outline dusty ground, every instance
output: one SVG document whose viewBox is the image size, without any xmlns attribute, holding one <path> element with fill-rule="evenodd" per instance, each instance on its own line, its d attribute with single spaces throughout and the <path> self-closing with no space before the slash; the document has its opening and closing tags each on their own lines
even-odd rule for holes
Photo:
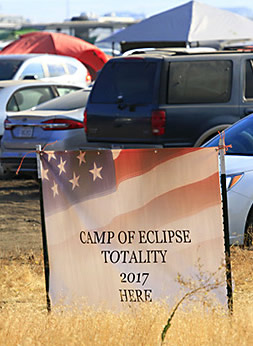
<svg viewBox="0 0 253 346">
<path fill-rule="evenodd" d="M 39 186 L 37 181 L 32 179 L 25 179 L 22 177 L 18 177 L 10 180 L 0 180 L 0 256 L 7 253 L 24 252 L 37 252 L 42 250 L 41 231 L 40 203 L 39 196 Z"/>
</svg>

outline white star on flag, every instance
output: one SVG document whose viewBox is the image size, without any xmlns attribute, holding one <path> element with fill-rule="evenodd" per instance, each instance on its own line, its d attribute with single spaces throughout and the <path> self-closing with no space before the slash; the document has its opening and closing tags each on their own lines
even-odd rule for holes
<svg viewBox="0 0 253 346">
<path fill-rule="evenodd" d="M 100 171 L 101 171 L 103 167 L 98 168 L 96 165 L 95 161 L 94 164 L 94 168 L 91 170 L 88 171 L 91 172 L 93 175 L 93 181 L 97 180 L 95 179 L 98 178 L 103 179 L 100 173 Z"/>
<path fill-rule="evenodd" d="M 60 160 L 60 164 L 56 166 L 59 168 L 59 174 L 60 176 L 62 172 L 66 173 L 65 169 L 64 165 L 65 167 L 66 161 L 67 160 L 63 161 L 61 156 Z"/>
<path fill-rule="evenodd" d="M 78 186 L 79 188 L 79 184 L 78 181 L 80 177 L 81 176 L 76 176 L 75 172 L 73 172 L 73 179 L 69 180 L 69 181 L 72 185 L 72 190 L 76 189 L 74 188 Z"/>
<path fill-rule="evenodd" d="M 56 160 L 56 159 L 55 155 L 53 151 L 49 151 L 51 152 L 47 152 L 48 158 L 49 163 L 52 157 L 54 159 Z"/>
<path fill-rule="evenodd" d="M 53 196 L 56 197 L 54 196 L 59 195 L 58 188 L 58 183 L 57 185 L 54 180 L 54 183 L 54 184 L 51 188 L 53 192 Z"/>
<path fill-rule="evenodd" d="M 43 169 L 43 167 L 41 167 L 41 174 L 42 180 L 47 179 L 45 180 L 49 180 L 48 175 L 48 169 Z"/>
<path fill-rule="evenodd" d="M 86 152 L 84 152 L 80 151 L 79 155 L 77 157 L 79 160 L 79 166 L 81 166 L 82 162 L 85 163 L 86 163 L 85 156 Z"/>
</svg>

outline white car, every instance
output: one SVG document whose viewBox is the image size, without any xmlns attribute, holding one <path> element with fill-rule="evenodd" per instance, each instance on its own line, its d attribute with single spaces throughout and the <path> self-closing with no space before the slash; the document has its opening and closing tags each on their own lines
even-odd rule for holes
<svg viewBox="0 0 253 346">
<path fill-rule="evenodd" d="M 0 54 L 0 80 L 24 80 L 28 79 L 39 80 L 68 84 L 75 84 L 80 87 L 85 88 L 90 84 L 91 80 L 90 74 L 85 66 L 79 61 L 76 58 L 65 56 L 50 54 Z"/>
<path fill-rule="evenodd" d="M 76 91 L 82 89 L 74 84 L 74 85 L 62 83 L 49 82 L 35 81 L 36 80 L 30 81 L 26 80 L 26 81 L 7 80 L 5 81 L 0 81 L 0 141 L 4 131 L 4 121 L 7 115 L 11 114 L 14 112 L 19 112 L 33 107 L 39 104 L 52 99 L 53 98 L 67 94 L 73 91 Z"/>
<path fill-rule="evenodd" d="M 27 154 L 20 169 L 21 172 L 36 172 L 36 156 L 34 152 L 36 145 L 40 144 L 42 148 L 47 144 L 47 150 L 59 151 L 70 150 L 77 150 L 87 146 L 83 120 L 86 105 L 90 90 L 86 89 L 81 90 L 44 103 L 30 110 L 14 115 L 8 116 L 5 122 L 5 128 L 4 135 L 2 139 L 1 148 L 2 151 L 0 160 L 2 164 L 3 171 L 7 173 L 11 172 L 15 173 L 23 157 Z"/>
<path fill-rule="evenodd" d="M 253 113 L 232 125 L 225 130 L 225 144 L 233 146 L 227 148 L 225 158 L 226 176 L 227 188 L 228 208 L 230 243 L 252 247 L 253 235 Z M 218 135 L 203 146 L 218 146 L 220 137 Z"/>
</svg>

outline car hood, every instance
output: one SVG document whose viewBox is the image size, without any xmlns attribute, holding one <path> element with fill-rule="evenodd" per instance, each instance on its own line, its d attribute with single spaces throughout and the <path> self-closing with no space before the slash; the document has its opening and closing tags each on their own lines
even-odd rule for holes
<svg viewBox="0 0 253 346">
<path fill-rule="evenodd" d="M 225 155 L 225 162 L 226 174 L 232 174 L 244 172 L 251 171 L 253 170 L 253 156 L 233 155 Z"/>
</svg>

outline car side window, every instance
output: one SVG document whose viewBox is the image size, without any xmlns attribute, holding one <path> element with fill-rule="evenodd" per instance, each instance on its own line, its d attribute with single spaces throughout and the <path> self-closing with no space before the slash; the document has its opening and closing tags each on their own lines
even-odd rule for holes
<svg viewBox="0 0 253 346">
<path fill-rule="evenodd" d="M 246 63 L 246 75 L 245 82 L 246 80 L 245 91 L 245 98 L 248 99 L 252 99 L 253 97 L 253 60 L 247 60 Z"/>
<path fill-rule="evenodd" d="M 33 107 L 39 104 L 49 100 L 55 97 L 50 87 L 33 87 L 31 88 L 27 88 L 16 91 L 12 96 L 9 101 L 7 105 L 7 111 L 22 111 Z"/>
<path fill-rule="evenodd" d="M 24 79 L 27 76 L 35 76 L 38 78 L 36 79 L 41 79 L 45 77 L 44 71 L 42 66 L 41 63 L 40 63 L 35 62 L 31 63 L 26 67 L 25 68 L 21 74 L 20 79 Z"/>
<path fill-rule="evenodd" d="M 56 77 L 61 76 L 65 74 L 68 74 L 68 72 L 65 68 L 63 64 L 57 63 L 59 64 L 51 64 L 49 63 L 47 67 L 48 67 L 48 68 L 49 77 Z"/>
<path fill-rule="evenodd" d="M 72 74 L 76 73 L 77 69 L 77 67 L 68 63 L 66 65 L 68 69 L 68 73 L 71 74 Z"/>
<path fill-rule="evenodd" d="M 221 103 L 229 101 L 231 93 L 232 69 L 232 61 L 228 60 L 215 60 L 211 61 L 189 61 L 171 62 L 169 70 L 168 103 L 171 104 L 182 104 L 205 103 Z"/>
</svg>

